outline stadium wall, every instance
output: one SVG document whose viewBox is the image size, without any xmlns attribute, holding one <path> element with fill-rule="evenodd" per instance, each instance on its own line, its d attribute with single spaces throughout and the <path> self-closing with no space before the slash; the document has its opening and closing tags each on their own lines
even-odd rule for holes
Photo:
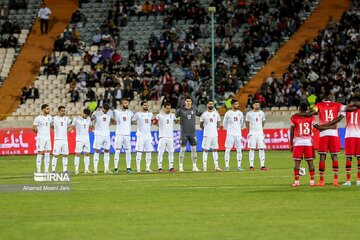
<svg viewBox="0 0 360 240">
<path fill-rule="evenodd" d="M 36 135 L 31 128 L 4 128 L 0 130 L 0 155 L 29 155 L 36 154 Z M 275 129 L 264 129 L 265 141 L 269 150 L 289 150 L 289 129 L 285 128 L 279 128 Z M 75 138 L 76 134 L 74 130 L 68 134 L 70 153 L 74 153 L 75 147 Z M 219 130 L 219 150 L 225 150 L 224 145 L 226 137 L 226 130 Z M 180 151 L 180 131 L 176 130 L 174 134 L 175 151 Z M 201 130 L 197 130 L 197 138 L 198 140 L 197 151 L 202 151 L 201 145 L 203 137 L 203 133 Z M 157 151 L 157 146 L 159 139 L 157 130 L 152 132 L 154 147 L 154 151 Z M 345 129 L 340 127 L 339 132 L 342 148 L 344 147 L 344 143 Z M 132 131 L 131 138 L 132 152 L 135 152 L 136 134 Z M 114 154 L 115 138 L 115 131 L 110 133 L 112 146 L 110 151 Z M 313 139 L 315 148 L 317 148 L 319 140 L 319 133 L 315 130 Z M 243 137 L 244 150 L 248 150 L 246 137 Z M 249 131 L 245 128 L 242 132 L 242 136 L 247 136 Z M 90 138 L 91 146 L 94 140 L 94 135 L 91 131 Z M 93 153 L 93 148 L 91 147 L 91 153 Z M 188 145 L 187 151 L 190 150 Z M 52 140 L 53 138 L 53 131 L 52 134 Z"/>
</svg>

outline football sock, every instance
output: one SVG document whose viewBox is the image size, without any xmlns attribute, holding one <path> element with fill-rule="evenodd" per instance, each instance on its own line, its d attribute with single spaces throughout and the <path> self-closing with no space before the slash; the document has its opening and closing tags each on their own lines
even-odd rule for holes
<svg viewBox="0 0 360 240">
<path fill-rule="evenodd" d="M 161 169 L 162 169 L 162 164 L 164 152 L 163 151 L 159 151 L 158 154 L 158 168 Z"/>
<path fill-rule="evenodd" d="M 152 161 L 151 156 L 151 152 L 147 152 L 146 155 L 146 169 L 150 169 L 151 161 Z"/>
<path fill-rule="evenodd" d="M 204 150 L 203 155 L 203 168 L 206 168 L 207 166 L 207 164 L 208 152 L 205 152 Z"/>
<path fill-rule="evenodd" d="M 36 160 L 36 162 L 37 172 L 41 172 L 41 167 L 42 159 L 42 155 L 38 154 Z"/>
<path fill-rule="evenodd" d="M 48 152 L 47 151 L 44 155 L 45 170 L 45 172 L 48 172 L 49 171 L 50 159 L 50 153 Z"/>
<path fill-rule="evenodd" d="M 105 152 L 104 155 L 104 166 L 105 170 L 108 170 L 109 168 L 110 157 L 110 153 L 109 152 Z"/>
<path fill-rule="evenodd" d="M 265 150 L 261 149 L 260 151 L 259 149 L 259 155 L 261 168 L 262 167 L 266 166 L 265 165 Z"/>
<path fill-rule="evenodd" d="M 310 180 L 313 181 L 314 181 L 315 177 L 315 172 L 316 171 L 312 170 L 308 172 L 310 173 Z"/>
<path fill-rule="evenodd" d="M 249 159 L 250 167 L 254 167 L 254 162 L 255 150 L 251 149 L 249 152 Z"/>
<path fill-rule="evenodd" d="M 332 164 L 333 164 L 333 170 L 334 176 L 334 180 L 338 180 L 338 160 L 334 160 Z"/>
<path fill-rule="evenodd" d="M 141 152 L 137 152 L 136 158 L 136 162 L 137 170 L 140 170 L 142 155 L 142 153 Z"/>
<path fill-rule="evenodd" d="M 357 176 L 357 180 L 359 180 L 360 182 L 360 158 L 358 158 L 357 161 L 357 169 L 358 171 Z"/>
<path fill-rule="evenodd" d="M 114 157 L 114 168 L 117 169 L 118 167 L 119 160 L 120 156 L 120 150 L 116 149 Z"/>
<path fill-rule="evenodd" d="M 299 181 L 300 175 L 299 174 L 299 170 L 298 169 L 294 169 L 294 175 L 295 181 Z"/>
<path fill-rule="evenodd" d="M 231 149 L 226 148 L 225 155 L 225 167 L 229 168 L 230 154 Z"/>
<path fill-rule="evenodd" d="M 346 160 L 346 181 L 350 181 L 351 177 L 351 166 L 352 164 L 350 163 L 353 163 L 349 160 Z"/>
<path fill-rule="evenodd" d="M 79 156 L 75 156 L 74 161 L 75 170 L 78 170 L 79 166 L 80 158 Z"/>
<path fill-rule="evenodd" d="M 215 168 L 218 168 L 219 167 L 218 162 L 218 152 L 216 151 L 217 152 L 213 152 L 213 155 Z"/>
<path fill-rule="evenodd" d="M 194 167 L 196 166 L 197 158 L 196 146 L 192 146 L 190 147 L 191 151 L 193 166 Z"/>
<path fill-rule="evenodd" d="M 84 160 L 85 170 L 89 170 L 90 158 L 89 156 L 84 156 Z"/>
<path fill-rule="evenodd" d="M 65 158 L 63 155 L 62 159 L 63 167 L 63 172 L 66 172 L 67 171 L 68 163 L 68 157 L 66 156 Z"/>
<path fill-rule="evenodd" d="M 325 161 L 319 161 L 319 167 L 320 181 L 323 182 L 324 180 L 325 163 Z"/>
<path fill-rule="evenodd" d="M 99 157 L 99 153 L 95 152 L 94 155 L 94 170 L 96 170 L 97 172 L 98 167 Z"/>
<path fill-rule="evenodd" d="M 241 149 L 237 149 L 237 164 L 238 168 L 241 167 L 242 157 L 242 150 Z"/>
<path fill-rule="evenodd" d="M 170 152 L 168 153 L 169 157 L 169 169 L 173 168 L 174 160 L 174 152 Z"/>
<path fill-rule="evenodd" d="M 182 166 L 183 166 L 183 164 L 185 153 L 186 147 L 182 146 L 181 147 L 179 155 L 179 165 Z"/>
<path fill-rule="evenodd" d="M 125 155 L 126 153 L 126 162 L 127 168 L 131 168 L 131 162 L 132 158 L 131 154 L 131 150 L 126 150 L 125 153 L 126 151 Z"/>
<path fill-rule="evenodd" d="M 57 160 L 58 159 L 57 156 L 53 156 L 52 161 L 52 171 L 55 171 L 56 170 Z"/>
</svg>

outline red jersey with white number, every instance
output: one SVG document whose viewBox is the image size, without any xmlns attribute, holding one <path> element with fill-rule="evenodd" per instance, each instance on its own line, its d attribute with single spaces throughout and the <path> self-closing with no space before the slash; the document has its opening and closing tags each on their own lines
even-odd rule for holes
<svg viewBox="0 0 360 240">
<path fill-rule="evenodd" d="M 347 112 L 346 113 L 346 131 L 345 138 L 360 138 L 360 109 L 355 110 L 357 111 Z"/>
<path fill-rule="evenodd" d="M 344 114 L 344 108 L 342 104 L 340 103 L 328 101 L 318 103 L 314 106 L 314 110 L 318 113 L 319 119 L 319 124 L 322 125 L 332 121 L 333 120 L 339 116 L 339 114 L 345 115 Z M 336 129 L 329 129 L 320 132 L 320 137 L 327 136 L 334 136 L 338 137 L 338 130 Z"/>
<path fill-rule="evenodd" d="M 294 128 L 294 133 L 293 146 L 313 146 L 312 140 L 313 126 L 316 122 L 314 116 L 308 117 L 296 116 L 292 116 L 291 119 L 291 124 Z"/>
</svg>

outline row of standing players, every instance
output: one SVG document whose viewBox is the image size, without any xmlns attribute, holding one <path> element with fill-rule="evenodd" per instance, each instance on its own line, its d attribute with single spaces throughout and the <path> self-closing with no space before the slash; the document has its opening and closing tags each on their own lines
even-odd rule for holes
<svg viewBox="0 0 360 240">
<path fill-rule="evenodd" d="M 326 155 L 329 152 L 331 156 L 334 177 L 333 182 L 334 187 L 339 185 L 338 175 L 339 169 L 339 164 L 337 155 L 340 151 L 341 147 L 338 131 L 336 125 L 344 118 L 346 118 L 345 149 L 346 163 L 345 162 L 346 174 L 346 180 L 343 186 L 351 186 L 351 172 L 352 158 L 357 157 L 357 176 L 356 185 L 360 187 L 360 98 L 360 94 L 355 93 L 349 104 L 345 106 L 338 102 L 334 102 L 332 94 L 328 94 L 322 102 L 315 104 L 314 108 L 309 111 L 307 103 L 301 103 L 299 112 L 291 117 L 290 140 L 290 148 L 295 162 L 294 171 L 295 182 L 291 186 L 296 187 L 300 186 L 300 165 L 302 160 L 306 160 L 309 166 L 310 180 L 310 186 L 325 186 L 324 176 Z M 313 128 L 319 129 L 320 133 L 318 152 L 320 156 L 319 167 L 320 180 L 316 185 L 314 180 L 315 172 L 313 161 L 315 157 L 313 142 L 312 140 Z M 319 125 L 316 121 L 313 115 L 318 115 Z"/>
<path fill-rule="evenodd" d="M 164 104 L 161 112 L 155 117 L 148 109 L 148 103 L 144 101 L 140 103 L 142 110 L 134 114 L 129 109 L 129 101 L 121 98 L 119 109 L 111 110 L 107 104 L 91 113 L 89 109 L 84 109 L 82 115 L 75 117 L 72 121 L 66 115 L 65 106 L 59 106 L 57 115 L 53 117 L 49 115 L 50 109 L 47 103 L 41 106 L 42 114 L 36 117 L 33 124 L 33 130 L 37 135 L 37 156 L 36 161 L 37 171 L 41 172 L 42 159 L 44 155 L 44 172 L 49 172 L 51 147 L 50 128 L 54 128 L 54 148 L 52 152 L 51 171 L 56 172 L 58 156 L 62 154 L 63 171 L 67 172 L 69 150 L 68 145 L 67 132 L 76 129 L 76 142 L 74 163 L 75 167 L 75 174 L 79 173 L 80 154 L 84 153 L 85 174 L 93 173 L 89 170 L 90 160 L 89 154 L 90 146 L 89 131 L 94 131 L 94 141 L 93 145 L 94 151 L 93 161 L 94 165 L 94 174 L 98 173 L 98 164 L 100 156 L 100 150 L 104 149 L 104 173 L 112 173 L 109 168 L 110 156 L 109 152 L 110 146 L 110 124 L 116 124 L 116 128 L 114 164 L 114 172 L 119 173 L 118 166 L 120 155 L 120 150 L 124 148 L 127 168 L 127 173 L 132 173 L 131 164 L 131 152 L 130 135 L 132 122 L 137 124 L 136 157 L 137 172 L 140 172 L 142 153 L 146 154 L 146 172 L 151 172 L 151 156 L 153 149 L 151 131 L 151 125 L 155 123 L 159 128 L 158 159 L 158 171 L 163 172 L 163 153 L 168 152 L 169 172 L 175 172 L 174 163 L 174 145 L 173 132 L 175 123 L 180 122 L 181 130 L 181 148 L 179 156 L 179 172 L 184 171 L 183 164 L 187 142 L 190 144 L 193 171 L 200 171 L 197 166 L 196 137 L 196 116 L 200 116 L 200 126 L 203 130 L 203 171 L 207 171 L 208 151 L 212 149 L 215 171 L 222 171 L 218 163 L 218 129 L 221 125 L 220 116 L 214 108 L 214 101 L 207 102 L 207 111 L 200 115 L 197 109 L 193 107 L 191 98 L 187 98 L 183 107 L 179 109 L 175 114 L 171 113 L 171 104 Z M 244 122 L 244 115 L 239 109 L 239 104 L 237 100 L 232 100 L 232 109 L 225 114 L 223 121 L 223 126 L 227 131 L 225 146 L 225 171 L 229 171 L 230 151 L 235 146 L 237 153 L 237 171 L 244 171 L 241 165 L 242 159 L 242 138 L 241 133 L 244 123 L 249 130 L 248 140 L 250 171 L 254 170 L 255 149 L 259 149 L 260 169 L 264 171 L 268 170 L 265 166 L 265 145 L 263 129 L 265 122 L 265 114 L 260 108 L 260 102 L 254 102 L 252 111 L 248 112 Z"/>
</svg>

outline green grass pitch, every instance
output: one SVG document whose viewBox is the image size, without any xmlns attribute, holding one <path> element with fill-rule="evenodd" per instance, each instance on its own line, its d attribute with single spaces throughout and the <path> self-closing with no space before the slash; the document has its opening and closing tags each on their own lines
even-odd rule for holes
<svg viewBox="0 0 360 240">
<path fill-rule="evenodd" d="M 326 187 L 308 187 L 309 175 L 301 177 L 301 188 L 290 188 L 293 178 L 293 162 L 290 158 L 290 153 L 286 151 L 266 151 L 268 172 L 259 171 L 259 160 L 256 158 L 256 171 L 248 172 L 248 152 L 243 152 L 243 166 L 246 172 L 236 172 L 235 152 L 232 152 L 231 172 L 213 172 L 212 153 L 208 160 L 208 172 L 193 173 L 189 171 L 191 167 L 190 154 L 186 154 L 184 173 L 125 174 L 125 160 L 123 153 L 120 160 L 121 174 L 115 175 L 72 175 L 70 192 L 28 192 L 0 193 L 0 239 L 88 239 L 217 239 L 358 239 L 360 215 L 360 188 L 354 185 L 350 187 L 332 187 L 332 173 L 330 161 L 327 159 Z M 0 185 L 9 184 L 34 184 L 32 173 L 35 169 L 35 156 L 19 156 L 17 157 L 0 157 Z M 345 178 L 344 155 L 340 154 L 340 172 L 339 179 L 342 184 Z M 353 161 L 352 179 L 355 183 L 356 161 Z M 153 154 L 152 170 L 156 168 L 156 154 Z M 73 171 L 73 156 L 69 157 L 70 171 Z M 223 152 L 220 152 L 220 166 L 224 167 Z M 201 159 L 203 154 L 199 153 L 198 167 L 202 166 Z M 62 168 L 61 158 L 58 160 L 58 170 Z M 177 169 L 178 162 L 176 153 L 174 162 Z M 167 169 L 168 165 L 165 155 L 164 168 Z M 98 167 L 103 167 L 103 155 Z M 83 158 L 81 158 L 81 171 L 83 171 Z M 133 154 L 133 167 L 135 168 L 135 158 Z M 113 156 L 111 156 L 111 167 L 113 164 Z"/>
</svg>

